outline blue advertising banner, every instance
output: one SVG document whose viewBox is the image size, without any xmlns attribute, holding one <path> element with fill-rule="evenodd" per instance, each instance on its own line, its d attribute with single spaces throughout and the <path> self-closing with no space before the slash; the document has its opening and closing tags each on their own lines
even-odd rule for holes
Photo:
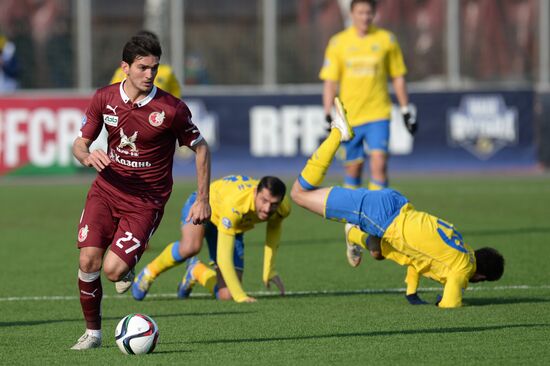
<svg viewBox="0 0 550 366">
<path fill-rule="evenodd" d="M 418 114 L 419 130 L 413 139 L 406 131 L 396 105 L 392 114 L 390 150 L 392 155 L 390 166 L 390 171 L 433 171 L 525 169 L 536 165 L 534 134 L 534 92 L 530 90 L 517 91 L 447 92 L 411 93 L 410 99 Z M 243 173 L 255 175 L 274 174 L 285 176 L 294 176 L 298 174 L 305 161 L 323 139 L 326 133 L 320 94 L 258 94 L 250 95 L 188 96 L 184 98 L 193 113 L 193 119 L 213 149 L 213 177 L 234 173 Z M 181 151 L 175 165 L 175 176 L 193 175 L 194 171 L 190 152 Z M 333 171 L 341 170 L 341 164 L 335 163 Z"/>
</svg>

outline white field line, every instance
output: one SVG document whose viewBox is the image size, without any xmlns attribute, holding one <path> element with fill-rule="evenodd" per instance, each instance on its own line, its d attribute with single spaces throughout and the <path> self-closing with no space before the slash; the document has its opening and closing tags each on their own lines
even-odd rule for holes
<svg viewBox="0 0 550 366">
<path fill-rule="evenodd" d="M 401 293 L 405 292 L 406 288 L 391 288 L 389 289 L 369 289 L 347 290 L 321 290 L 299 291 L 290 291 L 286 292 L 286 297 L 299 296 L 334 295 L 374 294 L 378 294 Z M 550 285 L 540 285 L 536 286 L 528 285 L 509 285 L 507 286 L 484 287 L 482 286 L 470 287 L 466 291 L 504 291 L 515 290 L 519 291 L 526 290 L 535 290 L 550 289 Z M 78 300 L 80 296 L 25 296 L 21 297 L 0 297 L 0 302 L 7 302 L 11 301 L 15 302 L 24 301 L 57 301 Z M 256 297 L 274 297 L 278 296 L 278 292 L 260 291 L 255 292 L 249 292 L 250 295 Z M 147 295 L 147 298 L 176 298 L 176 293 L 163 293 L 157 294 L 153 293 Z M 418 288 L 419 292 L 441 292 L 443 287 L 426 287 L 424 288 Z M 103 299 L 126 299 L 131 298 L 127 295 L 104 295 Z M 191 296 L 197 298 L 207 298 L 212 296 L 209 294 L 201 293 L 196 293 Z"/>
</svg>

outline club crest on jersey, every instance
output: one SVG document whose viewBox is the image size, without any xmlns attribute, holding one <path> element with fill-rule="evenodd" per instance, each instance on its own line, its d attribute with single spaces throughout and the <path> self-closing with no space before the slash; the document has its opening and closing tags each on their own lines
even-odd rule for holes
<svg viewBox="0 0 550 366">
<path fill-rule="evenodd" d="M 163 111 L 161 112 L 153 112 L 149 115 L 148 120 L 151 125 L 155 127 L 156 127 L 160 126 L 163 122 L 165 118 L 165 112 Z"/>
<path fill-rule="evenodd" d="M 79 230 L 78 235 L 78 241 L 81 242 L 85 241 L 87 237 L 89 230 L 87 223 L 86 225 Z"/>
<path fill-rule="evenodd" d="M 223 217 L 222 220 L 222 224 L 225 228 L 230 229 L 232 227 L 232 223 L 230 219 L 226 217 Z"/>
<path fill-rule="evenodd" d="M 117 149 L 123 149 L 126 147 L 130 147 L 130 151 L 135 152 L 137 152 L 137 148 L 135 142 L 137 139 L 138 131 L 135 131 L 132 136 L 129 137 L 125 135 L 123 130 L 121 127 L 120 134 L 121 139 Z"/>
</svg>

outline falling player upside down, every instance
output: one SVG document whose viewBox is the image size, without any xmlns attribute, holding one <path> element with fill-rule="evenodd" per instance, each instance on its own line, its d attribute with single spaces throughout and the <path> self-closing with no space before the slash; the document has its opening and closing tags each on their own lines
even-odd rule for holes
<svg viewBox="0 0 550 366">
<path fill-rule="evenodd" d="M 433 279 L 444 285 L 443 296 L 438 303 L 438 307 L 449 308 L 462 306 L 462 293 L 469 282 L 496 281 L 502 276 L 504 268 L 504 259 L 499 252 L 491 248 L 483 248 L 475 251 L 463 241 L 461 234 L 450 223 L 424 212 L 417 211 L 407 198 L 397 191 L 390 189 L 375 191 L 360 188 L 355 190 L 339 187 L 319 187 L 332 161 L 341 141 L 346 141 L 354 136 L 342 105 L 336 97 L 335 103 L 338 116 L 332 123 L 330 134 L 313 154 L 292 187 L 291 197 L 299 205 L 328 219 L 347 223 L 346 238 L 348 245 L 348 258 L 353 265 L 357 265 L 360 260 L 361 248 L 367 248 L 373 257 L 380 259 L 386 258 L 408 267 L 407 276 L 407 299 L 413 304 L 424 303 L 417 295 L 418 280 L 420 275 Z"/>
</svg>

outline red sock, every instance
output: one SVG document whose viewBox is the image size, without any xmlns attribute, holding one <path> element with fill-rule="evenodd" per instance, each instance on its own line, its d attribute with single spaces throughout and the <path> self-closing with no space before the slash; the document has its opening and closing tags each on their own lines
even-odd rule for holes
<svg viewBox="0 0 550 366">
<path fill-rule="evenodd" d="M 98 330 L 101 329 L 101 311 L 102 289 L 101 279 L 100 277 L 90 282 L 85 282 L 79 278 L 78 283 L 80 294 L 80 301 L 87 328 L 88 329 Z"/>
</svg>

